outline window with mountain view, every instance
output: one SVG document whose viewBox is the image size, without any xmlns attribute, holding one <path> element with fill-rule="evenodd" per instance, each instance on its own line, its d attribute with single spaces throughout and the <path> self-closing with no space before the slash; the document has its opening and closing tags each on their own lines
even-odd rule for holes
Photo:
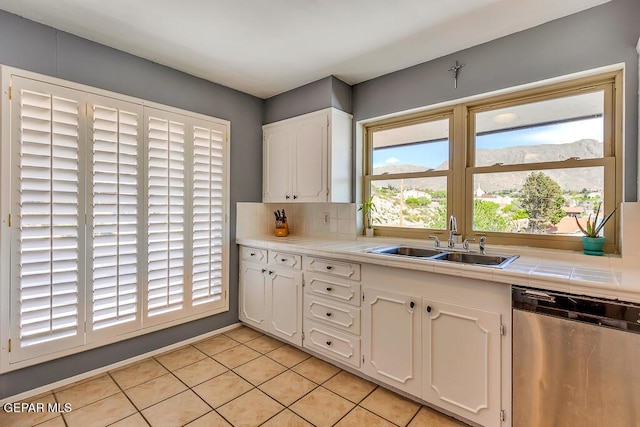
<svg viewBox="0 0 640 427">
<path fill-rule="evenodd" d="M 424 238 L 428 234 L 444 234 L 449 215 L 457 216 L 458 232 L 465 238 L 476 238 L 485 234 L 492 243 L 578 249 L 581 225 L 601 207 L 596 222 L 600 221 L 621 202 L 622 162 L 621 149 L 622 73 L 615 72 L 460 104 L 444 109 L 371 123 L 365 126 L 367 157 L 365 177 L 365 198 L 374 197 L 373 225 L 377 235 Z M 614 216 L 601 232 L 607 240 L 606 250 L 615 251 L 618 244 L 618 222 Z"/>
</svg>

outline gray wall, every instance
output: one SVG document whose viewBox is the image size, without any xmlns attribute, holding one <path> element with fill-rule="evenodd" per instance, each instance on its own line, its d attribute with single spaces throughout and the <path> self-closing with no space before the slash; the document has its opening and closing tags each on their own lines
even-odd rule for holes
<svg viewBox="0 0 640 427">
<path fill-rule="evenodd" d="M 331 107 L 337 108 L 348 113 L 352 113 L 351 86 L 335 77 L 336 76 L 329 76 L 319 80 L 272 97 L 265 100 L 264 109 L 264 118 L 263 123 L 266 124 Z"/>
<path fill-rule="evenodd" d="M 353 112 L 355 121 L 475 95 L 617 63 L 625 63 L 625 176 L 624 201 L 637 201 L 638 125 L 638 57 L 635 47 L 640 36 L 640 0 L 614 0 L 609 3 L 444 57 L 403 70 L 382 76 L 353 86 Z M 459 76 L 458 89 L 453 88 L 452 74 L 447 71 L 454 63 L 456 59 L 465 65 Z"/>
<path fill-rule="evenodd" d="M 230 311 L 154 333 L 9 373 L 0 376 L 0 398 L 12 395 L 153 350 L 237 322 L 238 290 L 238 252 L 235 243 L 235 206 L 237 201 L 261 201 L 262 137 L 263 100 L 177 71 L 10 14 L 0 10 L 0 63 L 101 88 L 224 119 L 231 121 L 230 168 L 231 179 L 230 234 Z"/>
</svg>

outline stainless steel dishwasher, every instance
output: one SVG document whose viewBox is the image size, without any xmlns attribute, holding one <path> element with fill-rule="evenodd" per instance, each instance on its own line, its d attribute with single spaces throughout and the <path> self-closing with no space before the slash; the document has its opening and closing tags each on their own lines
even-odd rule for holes
<svg viewBox="0 0 640 427">
<path fill-rule="evenodd" d="M 513 427 L 604 427 L 640 427 L 640 304 L 635 304 L 523 287 L 512 286 L 513 323 Z"/>
</svg>

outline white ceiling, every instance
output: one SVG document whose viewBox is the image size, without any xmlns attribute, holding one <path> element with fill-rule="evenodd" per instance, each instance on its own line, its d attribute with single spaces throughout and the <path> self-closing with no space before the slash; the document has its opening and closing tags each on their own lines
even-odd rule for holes
<svg viewBox="0 0 640 427">
<path fill-rule="evenodd" d="M 333 74 L 348 83 L 353 84 L 439 57 L 556 19 L 610 1 L 604 0 L 264 0 L 0 0 L 1 9 L 91 40 L 259 97 L 266 98 Z"/>
</svg>

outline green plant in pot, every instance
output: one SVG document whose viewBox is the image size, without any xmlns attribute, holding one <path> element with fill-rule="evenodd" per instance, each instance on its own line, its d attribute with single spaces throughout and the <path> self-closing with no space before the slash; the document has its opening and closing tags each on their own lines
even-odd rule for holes
<svg viewBox="0 0 640 427">
<path fill-rule="evenodd" d="M 605 238 L 598 235 L 607 222 L 615 213 L 616 209 L 609 213 L 603 220 L 598 223 L 598 216 L 602 204 L 600 203 L 597 208 L 593 221 L 591 219 L 591 215 L 589 215 L 585 228 L 579 223 L 577 216 L 575 219 L 578 226 L 584 235 L 582 238 L 583 248 L 583 253 L 590 255 L 604 255 L 602 248 L 605 242 Z"/>
<path fill-rule="evenodd" d="M 373 223 L 372 213 L 376 211 L 376 207 L 373 201 L 373 195 L 369 199 L 361 203 L 361 205 L 358 209 L 358 211 L 363 211 L 364 215 L 365 223 L 365 235 L 369 237 L 373 237 L 373 232 L 372 221 Z"/>
</svg>

